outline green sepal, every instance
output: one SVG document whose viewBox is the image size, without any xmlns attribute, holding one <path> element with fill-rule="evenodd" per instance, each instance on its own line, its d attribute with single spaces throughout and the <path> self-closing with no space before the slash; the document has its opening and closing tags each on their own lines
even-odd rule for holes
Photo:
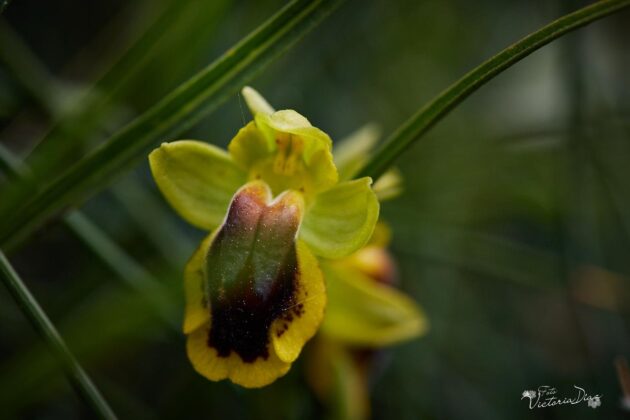
<svg viewBox="0 0 630 420">
<path fill-rule="evenodd" d="M 428 323 L 422 311 L 413 300 L 393 287 L 377 282 L 351 266 L 342 262 L 321 264 L 327 280 L 329 303 L 322 327 L 322 333 L 331 339 L 348 344 L 369 347 L 379 347 L 393 344 L 420 336 L 428 329 Z"/>
<path fill-rule="evenodd" d="M 173 208 L 186 220 L 193 225 L 206 230 L 212 230 L 221 224 L 231 199 L 238 188 L 246 182 L 246 173 L 236 166 L 230 156 L 224 151 L 212 145 L 203 142 L 191 140 L 182 140 L 170 143 L 164 143 L 149 155 L 150 166 L 154 178 L 160 190 Z"/>
<path fill-rule="evenodd" d="M 378 198 L 379 202 L 390 200 L 399 196 L 403 191 L 403 178 L 401 172 L 395 166 L 383 174 L 373 185 L 373 189 Z"/>
<path fill-rule="evenodd" d="M 354 252 L 367 243 L 371 236 L 379 214 L 379 204 L 376 196 L 370 187 L 372 180 L 367 177 L 356 180 L 343 182 L 322 193 L 318 194 L 306 214 L 300 232 L 301 237 L 309 246 L 312 251 L 318 256 L 332 259 L 346 256 Z"/>
<path fill-rule="evenodd" d="M 268 183 L 275 195 L 290 189 L 301 191 L 308 200 L 318 193 L 331 187 L 337 183 L 339 177 L 331 154 L 332 142 L 328 135 L 310 124 L 309 120 L 292 110 L 283 110 L 268 114 L 260 112 L 256 114 L 255 120 L 239 131 L 227 148 L 236 163 L 247 172 L 250 180 L 261 179 Z"/>
<path fill-rule="evenodd" d="M 249 86 L 245 86 L 241 91 L 247 105 L 251 113 L 254 118 L 258 113 L 267 114 L 271 114 L 275 112 L 274 108 L 273 108 L 259 92 Z"/>
</svg>

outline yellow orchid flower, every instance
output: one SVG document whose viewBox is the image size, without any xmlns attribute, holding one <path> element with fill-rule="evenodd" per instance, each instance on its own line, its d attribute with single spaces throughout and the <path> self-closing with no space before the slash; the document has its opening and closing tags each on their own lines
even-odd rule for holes
<svg viewBox="0 0 630 420">
<path fill-rule="evenodd" d="M 324 132 L 312 126 L 308 120 L 293 110 L 275 111 L 254 89 L 246 88 L 242 92 L 255 119 L 239 131 L 225 151 L 201 141 L 183 140 L 163 144 L 149 155 L 149 160 L 153 176 L 160 190 L 174 209 L 190 223 L 210 232 L 189 261 L 184 273 L 186 304 L 183 330 L 187 337 L 187 353 L 194 368 L 210 380 L 228 379 L 245 387 L 260 387 L 269 384 L 288 371 L 306 343 L 317 331 L 323 318 L 326 301 L 326 289 L 320 259 L 333 260 L 352 254 L 368 241 L 378 218 L 379 206 L 369 178 L 340 181 L 332 155 L 332 141 Z"/>
</svg>

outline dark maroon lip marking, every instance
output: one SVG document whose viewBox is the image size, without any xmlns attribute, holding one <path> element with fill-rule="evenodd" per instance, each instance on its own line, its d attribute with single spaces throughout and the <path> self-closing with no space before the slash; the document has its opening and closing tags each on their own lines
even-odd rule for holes
<svg viewBox="0 0 630 420">
<path fill-rule="evenodd" d="M 207 290 L 210 299 L 211 325 L 208 336 L 208 345 L 216 349 L 219 357 L 228 357 L 233 350 L 245 363 L 253 363 L 260 357 L 266 360 L 269 356 L 269 329 L 275 320 L 282 318 L 284 322 L 283 334 L 295 316 L 301 316 L 300 305 L 296 300 L 300 275 L 297 257 L 295 239 L 301 216 L 301 208 L 290 199 L 281 198 L 268 205 L 269 191 L 259 189 L 261 184 L 251 184 L 239 191 L 233 200 L 226 219 L 208 250 L 206 270 Z"/>
<path fill-rule="evenodd" d="M 294 249 L 285 262 L 285 266 L 274 281 L 266 300 L 255 292 L 253 285 L 255 280 L 251 277 L 241 279 L 242 283 L 237 287 L 230 289 L 211 298 L 211 308 L 212 324 L 208 338 L 208 345 L 216 349 L 219 357 L 228 357 L 232 351 L 236 352 L 245 363 L 253 363 L 259 356 L 266 360 L 269 356 L 269 330 L 273 321 L 279 318 L 293 306 L 298 272 Z"/>
</svg>

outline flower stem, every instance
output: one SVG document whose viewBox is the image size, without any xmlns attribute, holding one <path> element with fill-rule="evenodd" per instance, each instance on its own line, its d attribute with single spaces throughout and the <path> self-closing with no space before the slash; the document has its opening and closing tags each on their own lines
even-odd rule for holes
<svg viewBox="0 0 630 420">
<path fill-rule="evenodd" d="M 547 25 L 510 46 L 472 70 L 433 99 L 396 130 L 376 152 L 357 177 L 370 176 L 376 179 L 382 175 L 405 150 L 418 140 L 453 109 L 470 95 L 486 83 L 502 72 L 540 48 L 569 32 L 630 6 L 630 0 L 603 0 L 569 14 Z"/>
<path fill-rule="evenodd" d="M 60 361 L 71 383 L 81 397 L 94 411 L 101 419 L 116 419 L 115 415 L 87 374 L 79 364 L 68 348 L 52 323 L 11 265 L 2 251 L 0 251 L 0 277 L 16 302 L 26 317 Z"/>
</svg>

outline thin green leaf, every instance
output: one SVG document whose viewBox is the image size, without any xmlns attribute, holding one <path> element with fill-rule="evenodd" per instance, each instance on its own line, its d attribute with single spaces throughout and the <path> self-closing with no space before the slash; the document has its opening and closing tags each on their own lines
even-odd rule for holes
<svg viewBox="0 0 630 420">
<path fill-rule="evenodd" d="M 116 419 L 115 415 L 96 387 L 70 351 L 52 323 L 8 261 L 2 251 L 0 251 L 0 277 L 16 302 L 20 307 L 23 313 L 42 337 L 61 362 L 70 380 L 80 395 L 99 417 L 105 419 Z"/>
<path fill-rule="evenodd" d="M 569 32 L 630 6 L 630 0 L 604 0 L 567 15 L 547 25 L 512 45 L 468 73 L 433 99 L 395 131 L 377 151 L 357 177 L 370 176 L 375 180 L 386 171 L 402 153 L 467 97 L 496 76 L 516 63 L 547 44 Z"/>
<path fill-rule="evenodd" d="M 113 136 L 101 147 L 76 164 L 26 203 L 7 203 L 0 215 L 3 222 L 0 226 L 0 243 L 6 246 L 33 231 L 47 219 L 66 206 L 78 203 L 112 181 L 115 177 L 131 167 L 148 152 L 150 148 L 161 141 L 177 136 L 219 105 L 248 81 L 267 64 L 297 42 L 303 36 L 312 29 L 344 0 L 319 0 L 311 1 L 299 0 L 292 2 L 233 48 L 229 50 L 213 64 L 182 85 L 145 113 Z"/>
</svg>

